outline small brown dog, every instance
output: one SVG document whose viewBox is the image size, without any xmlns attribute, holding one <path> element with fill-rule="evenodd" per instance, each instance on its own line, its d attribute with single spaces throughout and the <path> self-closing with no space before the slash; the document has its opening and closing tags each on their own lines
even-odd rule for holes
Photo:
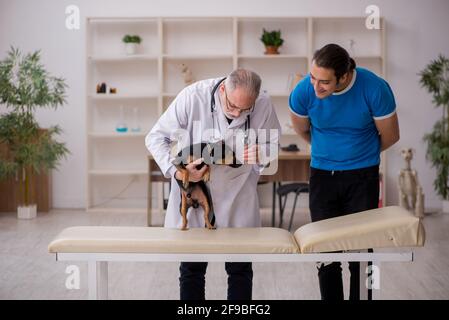
<svg viewBox="0 0 449 320">
<path fill-rule="evenodd" d="M 181 196 L 180 211 L 183 221 L 181 230 L 187 230 L 187 212 L 190 207 L 196 208 L 203 207 L 205 226 L 209 229 L 215 229 L 215 217 L 213 207 L 212 199 L 206 183 L 210 178 L 210 164 L 223 165 L 228 165 L 232 167 L 240 167 L 241 165 L 237 160 L 233 151 L 222 141 L 215 143 L 200 143 L 191 145 L 181 150 L 177 155 L 173 162 L 176 168 L 181 172 L 182 178 L 181 180 L 176 179 L 181 191 Z M 199 170 L 206 165 L 208 167 L 201 180 L 197 182 L 189 181 L 189 173 L 185 166 L 201 158 L 204 161 L 195 167 Z"/>
</svg>

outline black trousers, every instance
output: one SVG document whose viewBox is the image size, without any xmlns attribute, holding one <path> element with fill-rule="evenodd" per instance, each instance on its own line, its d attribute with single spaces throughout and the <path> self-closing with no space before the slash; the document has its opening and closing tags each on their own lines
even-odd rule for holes
<svg viewBox="0 0 449 320">
<path fill-rule="evenodd" d="M 328 171 L 311 168 L 309 196 L 309 204 L 312 222 L 371 209 L 377 208 L 379 199 L 379 166 L 374 166 L 366 168 L 354 170 L 340 171 Z M 341 263 L 339 262 L 332 263 L 320 263 L 318 269 L 318 274 L 321 296 L 322 300 L 344 300 Z M 360 262 L 349 262 L 350 278 L 350 291 L 349 300 L 360 300 Z"/>
<path fill-rule="evenodd" d="M 208 263 L 206 262 L 181 262 L 180 267 L 180 300 L 205 300 L 205 276 Z M 252 300 L 252 282 L 253 278 L 252 263 L 235 263 L 225 262 L 225 268 L 228 275 L 228 283 L 227 300 Z"/>
</svg>

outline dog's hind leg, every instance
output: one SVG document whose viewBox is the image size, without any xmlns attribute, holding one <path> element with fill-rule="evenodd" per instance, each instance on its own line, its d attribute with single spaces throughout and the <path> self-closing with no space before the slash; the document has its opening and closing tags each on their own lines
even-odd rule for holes
<svg viewBox="0 0 449 320">
<path fill-rule="evenodd" d="M 188 207 L 187 204 L 187 200 L 185 192 L 181 192 L 181 206 L 180 211 L 182 218 L 182 226 L 181 230 L 185 230 L 189 229 L 187 227 L 188 220 L 187 222 L 187 211 Z"/>
<path fill-rule="evenodd" d="M 211 224 L 209 219 L 210 207 L 206 199 L 203 200 L 205 201 L 201 201 L 201 205 L 203 209 L 204 213 L 204 218 L 206 227 L 209 229 L 216 229 L 216 227 Z"/>
<path fill-rule="evenodd" d="M 209 199 L 205 191 L 205 187 L 206 188 L 204 184 L 201 184 L 197 190 L 196 188 L 196 198 L 201 207 L 203 208 L 205 225 L 208 229 L 215 229 L 215 228 L 211 223 L 209 216 L 211 209 L 211 205 L 209 201 Z"/>
<path fill-rule="evenodd" d="M 201 181 L 199 184 L 199 186 L 201 190 L 199 197 L 201 199 L 200 203 L 203 209 L 204 214 L 205 226 L 209 229 L 216 229 L 215 224 L 215 218 L 213 204 L 211 196 L 209 191 L 208 188 L 205 183 Z"/>
</svg>

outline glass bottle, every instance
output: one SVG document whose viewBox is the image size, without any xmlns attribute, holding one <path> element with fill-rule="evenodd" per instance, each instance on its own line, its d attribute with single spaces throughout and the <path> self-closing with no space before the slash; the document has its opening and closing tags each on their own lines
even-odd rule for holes
<svg viewBox="0 0 449 320">
<path fill-rule="evenodd" d="M 124 110 L 123 106 L 120 106 L 119 119 L 116 126 L 116 131 L 122 133 L 127 132 L 128 130 L 127 126 L 125 122 Z"/>
<path fill-rule="evenodd" d="M 138 109 L 139 108 L 135 107 L 133 109 L 133 123 L 131 129 L 132 132 L 140 132 L 141 130 L 139 123 L 139 116 Z"/>
</svg>

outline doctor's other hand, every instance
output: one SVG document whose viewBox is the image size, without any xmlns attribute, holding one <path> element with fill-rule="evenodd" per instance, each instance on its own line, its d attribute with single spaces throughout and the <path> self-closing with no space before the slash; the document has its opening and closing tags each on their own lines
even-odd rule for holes
<svg viewBox="0 0 449 320">
<path fill-rule="evenodd" d="M 186 169 L 189 173 L 189 181 L 193 182 L 197 182 L 201 180 L 206 171 L 208 167 L 207 165 L 204 165 L 201 169 L 197 170 L 196 166 L 200 164 L 204 161 L 203 158 L 200 158 L 187 165 L 186 164 Z M 181 172 L 177 171 L 175 174 L 175 178 L 179 180 L 182 180 Z"/>
<path fill-rule="evenodd" d="M 251 146 L 245 145 L 244 150 L 244 163 L 247 164 L 258 164 L 259 160 L 259 156 L 258 155 L 259 149 L 258 145 L 253 145 Z"/>
</svg>

